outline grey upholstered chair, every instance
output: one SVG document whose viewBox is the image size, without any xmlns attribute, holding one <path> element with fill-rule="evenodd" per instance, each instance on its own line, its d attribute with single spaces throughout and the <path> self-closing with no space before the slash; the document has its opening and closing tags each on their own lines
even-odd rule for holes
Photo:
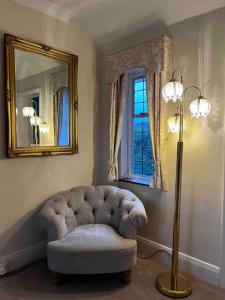
<svg viewBox="0 0 225 300">
<path fill-rule="evenodd" d="M 54 282 L 59 283 L 59 273 L 70 274 L 91 274 L 121 272 L 124 274 L 123 278 L 125 283 L 129 283 L 131 276 L 131 269 L 136 263 L 136 253 L 137 249 L 136 238 L 136 229 L 147 224 L 147 217 L 142 202 L 131 192 L 111 186 L 89 186 L 87 187 L 75 187 L 70 190 L 58 193 L 50 198 L 43 206 L 40 211 L 41 223 L 47 231 L 48 239 L 47 251 L 48 267 L 53 273 Z"/>
</svg>

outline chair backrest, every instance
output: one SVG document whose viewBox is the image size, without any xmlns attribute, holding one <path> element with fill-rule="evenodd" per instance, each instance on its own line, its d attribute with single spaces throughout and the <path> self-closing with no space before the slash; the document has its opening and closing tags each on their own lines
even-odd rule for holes
<svg viewBox="0 0 225 300">
<path fill-rule="evenodd" d="M 132 201 L 139 199 L 134 194 L 126 190 L 111 186 L 82 186 L 73 188 L 70 190 L 58 193 L 47 200 L 41 210 L 43 215 L 47 218 L 50 217 L 59 217 L 61 224 L 65 224 L 64 231 L 62 235 L 67 233 L 74 229 L 76 226 L 93 223 L 110 225 L 116 228 L 119 226 L 121 215 L 121 210 L 124 209 L 121 205 L 122 200 L 126 199 Z"/>
</svg>

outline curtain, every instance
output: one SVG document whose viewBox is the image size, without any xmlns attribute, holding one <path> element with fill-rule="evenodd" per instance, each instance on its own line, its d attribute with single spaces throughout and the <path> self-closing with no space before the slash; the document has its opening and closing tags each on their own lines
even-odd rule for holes
<svg viewBox="0 0 225 300">
<path fill-rule="evenodd" d="M 152 181 L 150 186 L 155 189 L 160 189 L 164 191 L 168 190 L 167 174 L 166 157 L 166 142 L 165 138 L 166 112 L 166 106 L 162 98 L 162 87 L 166 81 L 167 77 L 166 72 L 152 72 L 148 69 L 146 69 L 147 92 L 149 113 L 150 129 L 151 138 L 152 142 L 152 149 L 155 168 L 155 173 Z"/>
<path fill-rule="evenodd" d="M 58 145 L 58 140 L 59 128 L 59 124 L 60 108 L 61 96 L 61 92 L 59 88 L 53 96 L 53 106 L 54 122 L 54 137 L 55 145 Z"/>
<path fill-rule="evenodd" d="M 55 145 L 62 146 L 68 146 L 69 144 L 69 109 L 68 94 L 68 90 L 67 86 L 62 88 L 58 89 L 56 93 L 53 95 L 54 105 L 54 133 Z"/>
<path fill-rule="evenodd" d="M 119 176 L 118 167 L 118 154 L 121 140 L 123 119 L 125 104 L 125 90 L 124 75 L 122 75 L 111 83 L 111 99 L 110 122 L 110 143 L 108 167 L 108 180 L 110 181 L 117 180 Z"/>
</svg>

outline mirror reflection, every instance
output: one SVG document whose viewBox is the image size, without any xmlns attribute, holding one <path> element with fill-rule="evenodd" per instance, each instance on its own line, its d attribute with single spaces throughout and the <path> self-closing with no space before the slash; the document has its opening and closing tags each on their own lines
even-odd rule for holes
<svg viewBox="0 0 225 300">
<path fill-rule="evenodd" d="M 42 55 L 17 49 L 15 49 L 15 69 L 16 123 L 16 137 L 17 147 L 61 146 L 64 147 L 69 146 L 69 105 L 68 72 L 68 63 L 50 58 Z"/>
</svg>

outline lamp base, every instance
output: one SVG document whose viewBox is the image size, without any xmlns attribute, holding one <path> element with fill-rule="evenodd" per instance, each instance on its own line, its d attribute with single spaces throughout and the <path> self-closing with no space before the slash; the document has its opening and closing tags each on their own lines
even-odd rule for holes
<svg viewBox="0 0 225 300">
<path fill-rule="evenodd" d="M 170 297 L 177 298 L 181 298 L 189 296 L 192 292 L 192 289 L 189 280 L 185 277 L 179 274 L 178 273 L 177 280 L 177 288 L 176 290 L 172 290 L 171 285 L 171 273 L 167 272 L 165 273 L 159 274 L 156 280 L 156 286 L 159 291 L 163 294 Z"/>
</svg>

